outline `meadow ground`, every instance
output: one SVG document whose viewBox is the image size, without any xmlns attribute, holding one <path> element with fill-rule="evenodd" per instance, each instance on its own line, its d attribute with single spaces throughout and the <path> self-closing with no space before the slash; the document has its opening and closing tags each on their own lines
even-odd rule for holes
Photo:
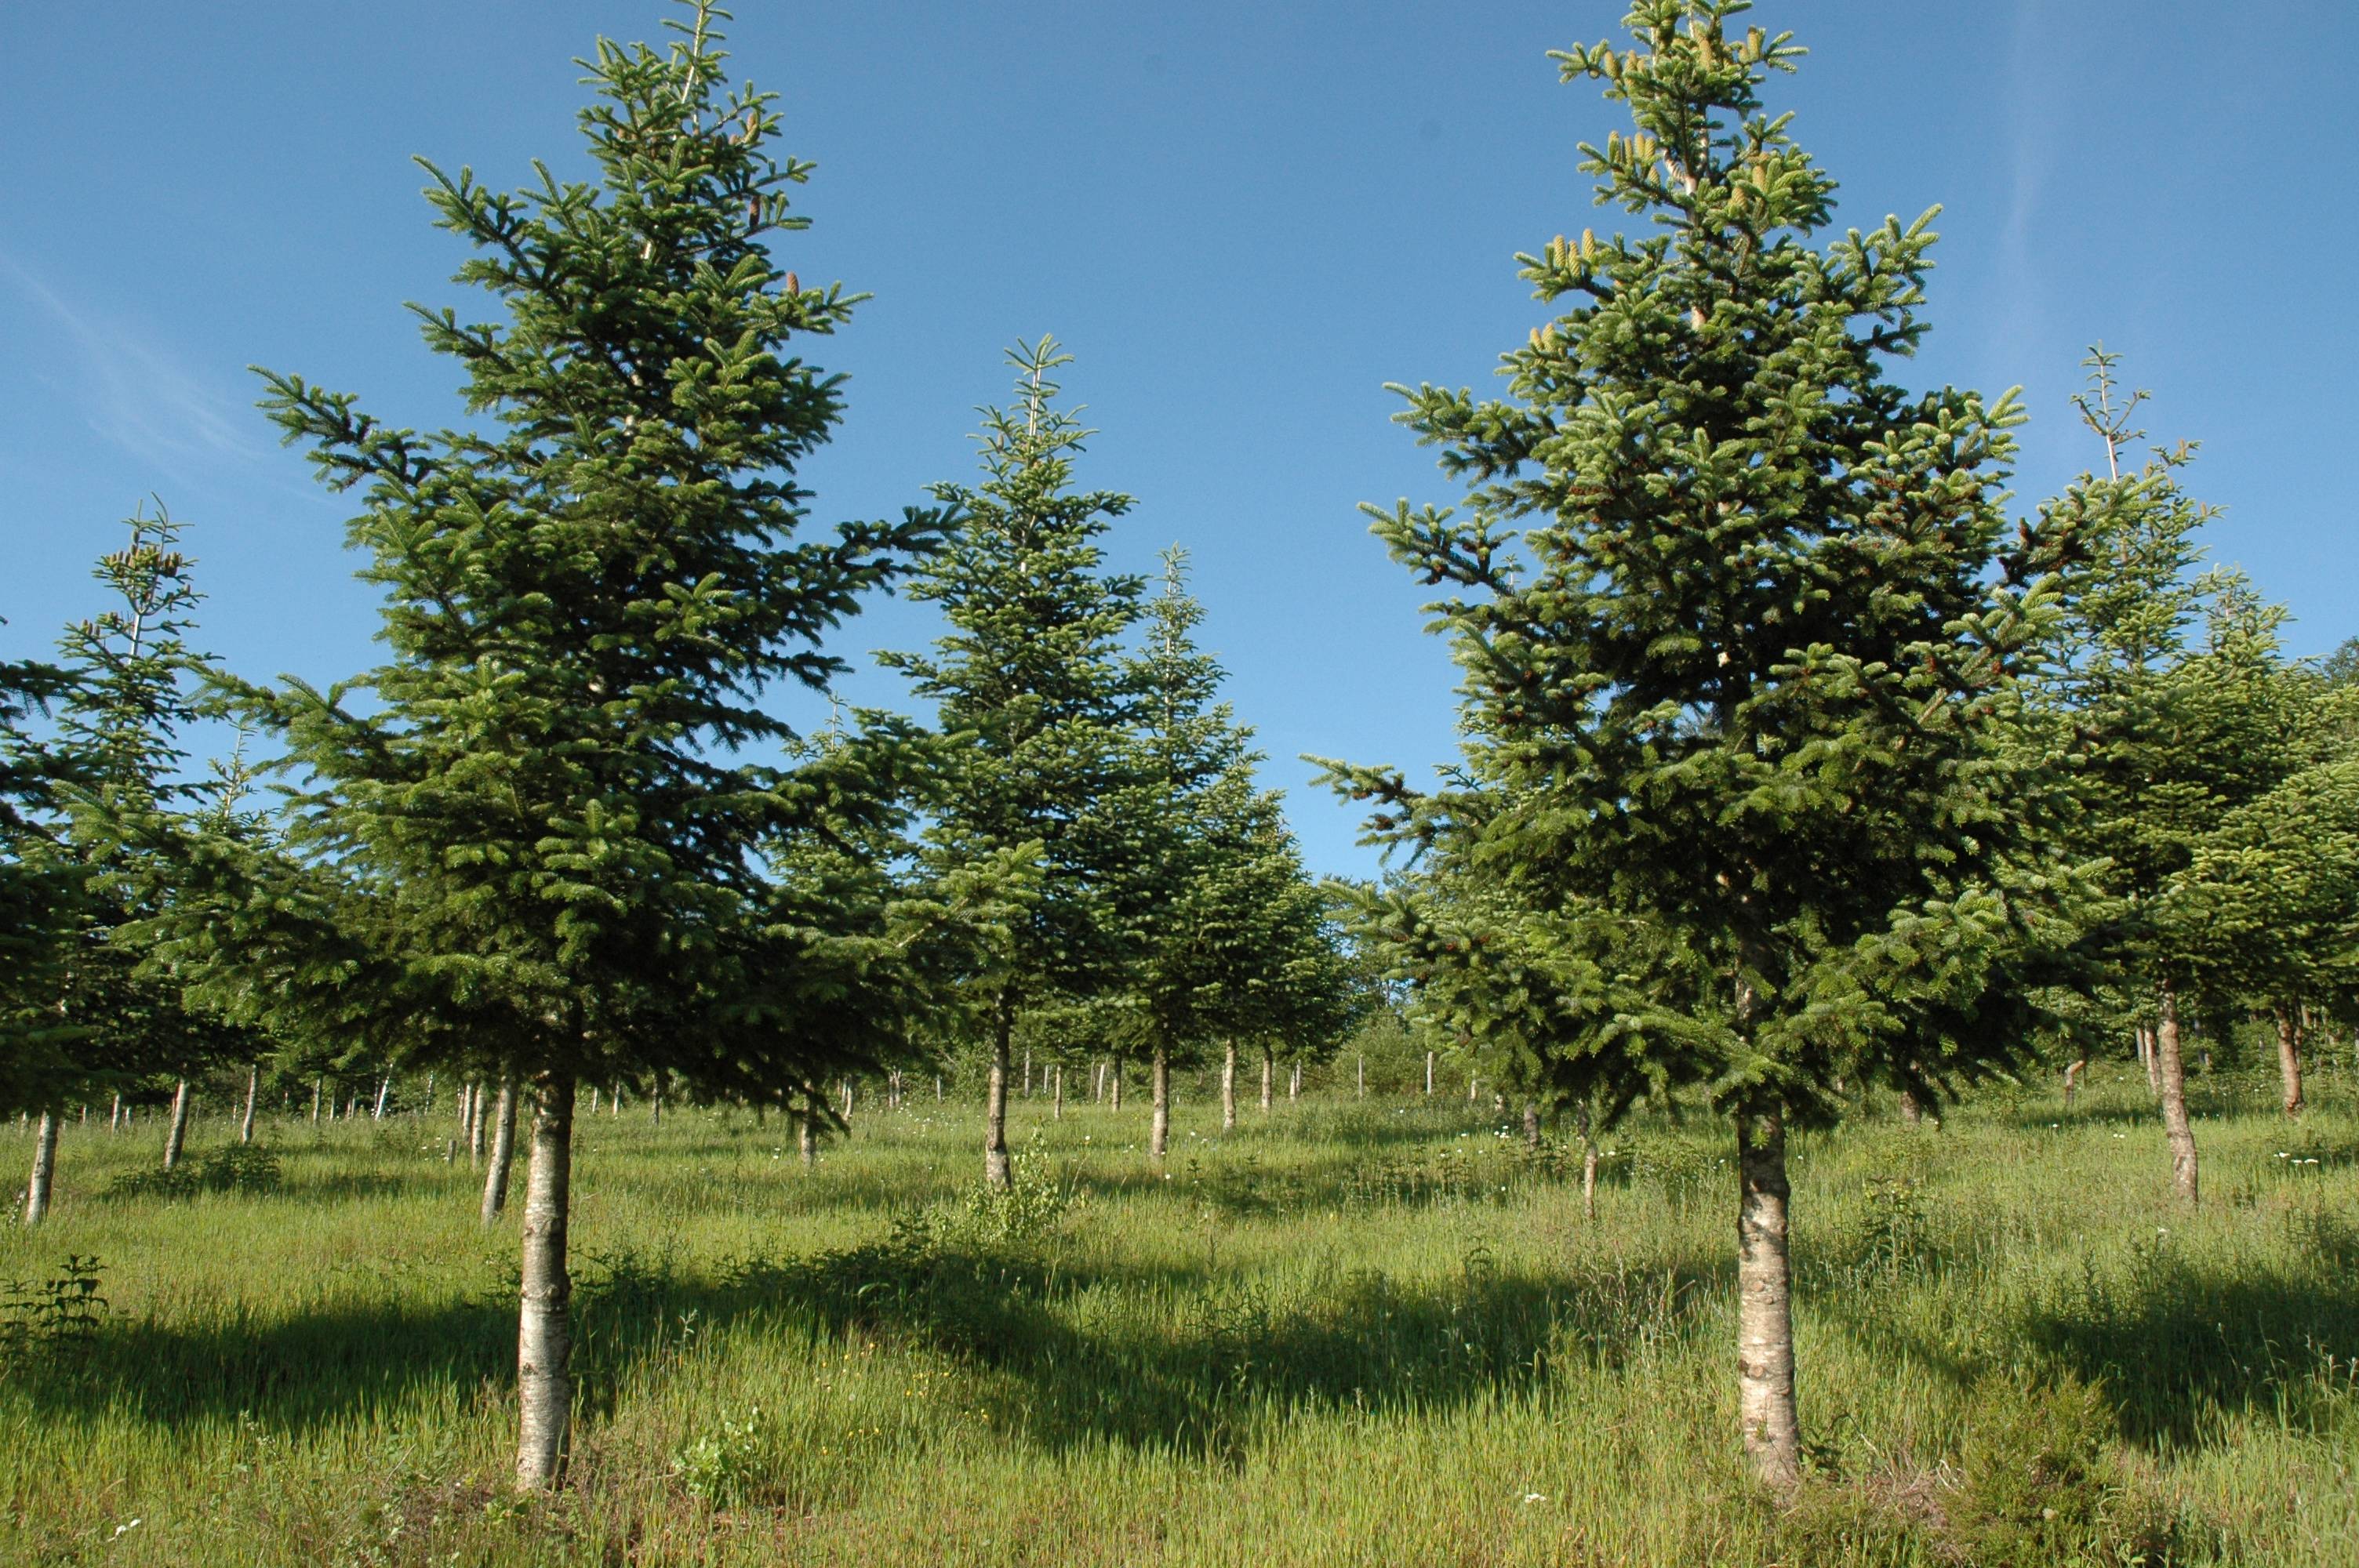
<svg viewBox="0 0 2359 1568">
<path fill-rule="evenodd" d="M 2142 1079 L 2105 1067 L 2069 1113 L 2050 1087 L 1994 1093 L 1922 1130 L 1883 1118 L 1797 1142 L 1794 1162 L 1801 1397 L 1815 1479 L 1789 1510 L 1747 1487 L 1733 1416 L 1733 1184 L 1720 1125 L 1645 1120 L 1613 1133 L 1594 1222 L 1584 1220 L 1570 1152 L 1525 1152 L 1505 1120 L 1455 1101 L 1309 1098 L 1220 1137 L 1215 1107 L 1183 1099 L 1167 1177 L 1145 1168 L 1145 1109 L 1017 1103 L 1018 1192 L 982 1203 L 973 1105 L 869 1111 L 807 1172 L 783 1123 L 702 1111 L 584 1119 L 576 1184 L 580 1418 L 569 1490 L 547 1502 L 509 1498 L 516 1234 L 479 1229 L 466 1158 L 445 1164 L 446 1114 L 264 1127 L 280 1185 L 171 1200 L 107 1191 L 155 1158 L 156 1132 L 68 1129 L 52 1222 L 0 1230 L 0 1279 L 24 1285 L 0 1325 L 0 1563 L 14 1564 L 1032 1563 L 1866 1564 L 2206 1563 L 2346 1568 L 2359 1561 L 2359 1124 L 2349 1083 L 2321 1073 L 2315 1108 L 2291 1130 L 2258 1083 L 2198 1086 L 2206 1205 L 2180 1210 Z M 59 1309 L 68 1255 L 99 1260 L 103 1311 Z M 198 1124 L 198 1158 L 234 1134 L 218 1119 Z M 0 1155 L 20 1168 L 29 1138 L 11 1131 Z"/>
</svg>

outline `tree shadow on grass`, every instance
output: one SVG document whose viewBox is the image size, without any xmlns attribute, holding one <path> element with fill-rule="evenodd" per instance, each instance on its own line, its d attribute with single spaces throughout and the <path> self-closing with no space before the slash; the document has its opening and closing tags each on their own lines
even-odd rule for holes
<svg viewBox="0 0 2359 1568">
<path fill-rule="evenodd" d="M 1073 1268 L 1055 1246 L 976 1244 L 912 1222 L 878 1242 L 818 1257 L 742 1261 L 707 1276 L 631 1256 L 583 1260 L 576 1298 L 576 1410 L 592 1422 L 611 1414 L 623 1387 L 678 1347 L 684 1320 L 702 1337 L 749 1332 L 820 1345 L 852 1335 L 923 1347 L 967 1365 L 1003 1431 L 1044 1451 L 1106 1442 L 1231 1462 L 1271 1408 L 1449 1409 L 1496 1392 L 1538 1391 L 1566 1364 L 1617 1367 L 1685 1339 L 1720 1270 L 1691 1263 L 1641 1269 L 1599 1264 L 1562 1277 L 1500 1270 L 1477 1251 L 1442 1279 L 1398 1280 L 1371 1271 L 1347 1271 L 1283 1296 L 1199 1266 Z M 339 1305 L 266 1320 L 239 1312 L 197 1326 L 117 1322 L 72 1351 L 22 1359 L 0 1377 L 48 1417 L 118 1411 L 165 1427 L 246 1419 L 277 1430 L 311 1428 L 450 1390 L 493 1411 L 510 1397 L 516 1348 L 513 1296 L 498 1287 L 469 1301 Z"/>
</svg>

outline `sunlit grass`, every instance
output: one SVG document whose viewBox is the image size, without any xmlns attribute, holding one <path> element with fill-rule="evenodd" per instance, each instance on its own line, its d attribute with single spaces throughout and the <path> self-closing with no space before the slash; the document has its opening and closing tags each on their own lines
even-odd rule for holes
<svg viewBox="0 0 2359 1568">
<path fill-rule="evenodd" d="M 1167 1175 L 1146 1167 L 1146 1109 L 1018 1103 L 1014 1140 L 1044 1189 L 1029 1217 L 969 1213 L 979 1129 L 971 1106 L 863 1111 L 853 1138 L 803 1170 L 784 1123 L 687 1111 L 584 1120 L 575 1190 L 582 1407 L 570 1491 L 530 1508 L 508 1500 L 515 1238 L 474 1223 L 475 1173 L 445 1159 L 443 1115 L 265 1128 L 286 1172 L 280 1192 L 167 1202 L 105 1196 L 113 1178 L 153 1159 L 152 1136 L 68 1128 L 54 1220 L 37 1234 L 0 1229 L 0 1279 L 46 1280 L 70 1253 L 100 1257 L 110 1309 L 90 1345 L 11 1350 L 0 1387 L 0 1563 L 1957 1563 L 1956 1519 L 2013 1454 L 1988 1433 L 2059 1390 L 2093 1385 L 2119 1511 L 2169 1521 L 2179 1561 L 2344 1566 L 2359 1560 L 2359 1125 L 2331 1076 L 2298 1132 L 2255 1090 L 2204 1100 L 2205 1209 L 2178 1210 L 2141 1081 L 2105 1074 L 2068 1115 L 2050 1091 L 1990 1098 L 1934 1130 L 1874 1119 L 1795 1152 L 1802 1402 L 1820 1481 L 1788 1516 L 1745 1484 L 1733 1414 L 1730 1182 L 1717 1125 L 1647 1123 L 1614 1132 L 1593 1225 L 1560 1149 L 1537 1161 L 1462 1101 L 1306 1100 L 1220 1137 L 1215 1107 L 1183 1100 Z M 199 1124 L 200 1150 L 234 1134 L 224 1121 Z"/>
</svg>

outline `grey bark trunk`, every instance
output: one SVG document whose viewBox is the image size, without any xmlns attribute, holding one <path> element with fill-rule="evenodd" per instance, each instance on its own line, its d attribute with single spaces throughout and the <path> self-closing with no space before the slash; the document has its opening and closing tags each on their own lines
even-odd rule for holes
<svg viewBox="0 0 2359 1568">
<path fill-rule="evenodd" d="M 377 1120 L 383 1119 L 388 1098 L 390 1084 L 390 1074 L 381 1077 L 379 1087 L 375 1096 L 373 1108 L 372 1119 Z"/>
<path fill-rule="evenodd" d="M 1907 1125 L 1913 1127 L 1920 1125 L 1924 1115 L 1921 1104 L 1912 1090 L 1903 1088 L 1899 1096 L 1899 1108 L 1902 1119 Z"/>
<path fill-rule="evenodd" d="M 321 1119 L 321 1112 L 323 1095 L 323 1080 L 315 1078 L 315 1082 L 310 1108 L 310 1120 L 316 1124 Z"/>
<path fill-rule="evenodd" d="M 60 1130 L 58 1115 L 53 1111 L 44 1110 L 38 1120 L 24 1212 L 24 1223 L 27 1227 L 39 1225 L 50 1206 Z"/>
<path fill-rule="evenodd" d="M 796 1116 L 799 1161 L 807 1168 L 815 1165 L 817 1140 L 814 1119 L 808 1111 Z"/>
<path fill-rule="evenodd" d="M 1169 1119 L 1169 1065 L 1167 1048 L 1159 1042 L 1153 1052 L 1151 1074 L 1150 1160 L 1158 1163 L 1164 1160 L 1168 1152 Z"/>
<path fill-rule="evenodd" d="M 2159 1095 L 2161 1091 L 2161 1076 L 2157 1033 L 2142 1025 L 2137 1030 L 2142 1062 L 2145 1066 L 2151 1092 Z"/>
<path fill-rule="evenodd" d="M 1795 1386 L 1788 1217 L 1789 1195 L 1781 1110 L 1774 1106 L 1740 1111 L 1736 1119 L 1740 1184 L 1738 1257 L 1740 1409 L 1745 1445 L 1757 1478 L 1779 1493 L 1791 1493 L 1800 1480 L 1800 1443 Z"/>
<path fill-rule="evenodd" d="M 1424 1092 L 1429 1098 L 1434 1093 L 1435 1076 L 1436 1053 L 1430 1050 L 1425 1055 L 1425 1076 Z"/>
<path fill-rule="evenodd" d="M 509 1188 L 515 1144 L 516 1082 L 513 1068 L 503 1072 L 495 1108 L 492 1113 L 491 1147 L 480 1214 L 484 1225 L 494 1224 L 504 1212 Z"/>
<path fill-rule="evenodd" d="M 1110 1064 L 1108 1095 L 1109 1108 L 1113 1111 L 1119 1112 L 1122 1107 L 1123 1072 L 1121 1061 L 1117 1060 Z"/>
<path fill-rule="evenodd" d="M 941 1076 L 936 1075 L 934 1078 L 934 1085 L 938 1105 L 943 1100 L 944 1095 L 943 1081 Z"/>
<path fill-rule="evenodd" d="M 2176 1192 L 2191 1206 L 2199 1201 L 2198 1156 L 2185 1100 L 2184 1067 L 2175 985 L 2166 981 L 2159 989 L 2160 1015 L 2155 1033 L 2155 1054 L 2158 1077 L 2162 1118 L 2171 1158 Z"/>
<path fill-rule="evenodd" d="M 170 1115 L 163 1155 L 163 1169 L 169 1170 L 176 1166 L 183 1152 L 190 1112 L 191 1093 L 188 1080 L 182 1079 L 178 1082 Z"/>
<path fill-rule="evenodd" d="M 568 1242 L 571 1145 L 576 1085 L 569 1075 L 541 1075 L 533 1085 L 534 1109 L 522 1235 L 522 1276 L 518 1346 L 519 1433 L 515 1474 L 519 1491 L 551 1488 L 562 1479 L 571 1412 Z"/>
<path fill-rule="evenodd" d="M 1584 1108 L 1581 1119 L 1581 1134 L 1583 1149 L 1582 1177 L 1582 1185 L 1584 1218 L 1593 1222 L 1595 1218 L 1595 1193 L 1598 1166 L 1598 1151 L 1593 1138 L 1588 1111 Z"/>
<path fill-rule="evenodd" d="M 1060 1064 L 1049 1070 L 1053 1076 L 1052 1119 L 1060 1121 L 1064 1104 L 1063 1065 Z"/>
<path fill-rule="evenodd" d="M 1013 998 L 1004 991 L 999 1000 L 994 1036 L 993 1055 L 986 1086 L 984 1172 L 987 1184 L 1004 1189 L 1011 1185 L 1012 1176 L 1006 1130 L 1011 1038 L 1014 1015 Z"/>
<path fill-rule="evenodd" d="M 1224 1132 L 1233 1130 L 1235 1125 L 1236 1110 L 1235 1099 L 1236 1048 L 1234 1041 L 1225 1042 L 1221 1080 L 1223 1116 L 1223 1129 Z"/>
<path fill-rule="evenodd" d="M 485 1150 L 485 1134 L 488 1114 L 484 1085 L 478 1083 L 474 1087 L 471 1103 L 468 1132 L 471 1169 L 480 1168 Z"/>
<path fill-rule="evenodd" d="M 2304 1107 L 2302 1077 L 2297 1015 L 2291 1003 L 2280 1003 L 2275 1011 L 2283 1111 L 2289 1118 L 2299 1117 Z"/>
<path fill-rule="evenodd" d="M 1263 1052 L 1259 1099 L 1259 1108 L 1266 1114 L 1271 1110 L 1273 1102 L 1274 1075 L 1274 1050 L 1266 1044 Z"/>
<path fill-rule="evenodd" d="M 1527 1147 L 1536 1152 L 1542 1147 L 1542 1131 L 1540 1113 L 1536 1102 L 1527 1101 L 1522 1112 L 1524 1135 Z"/>
<path fill-rule="evenodd" d="M 253 1141 L 259 1086 L 259 1064 L 250 1065 L 249 1076 L 239 1140 L 242 1144 L 250 1144 Z"/>
<path fill-rule="evenodd" d="M 1302 1073 L 1302 1065 L 1298 1061 L 1291 1067 L 1288 1085 L 1288 1097 L 1290 1103 L 1299 1100 Z"/>
<path fill-rule="evenodd" d="M 121 1121 L 123 1106 L 121 1096 L 119 1092 L 114 1094 L 110 1113 L 109 1130 L 111 1134 L 118 1130 Z"/>
</svg>

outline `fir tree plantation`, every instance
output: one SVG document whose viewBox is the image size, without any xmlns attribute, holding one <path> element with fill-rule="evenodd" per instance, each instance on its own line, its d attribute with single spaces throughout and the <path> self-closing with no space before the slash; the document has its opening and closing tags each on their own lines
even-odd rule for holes
<svg viewBox="0 0 2359 1568">
<path fill-rule="evenodd" d="M 717 6 L 697 0 L 659 44 L 595 43 L 574 154 L 514 189 L 428 162 L 428 218 L 454 242 L 462 302 L 411 308 L 461 421 L 413 428 L 388 395 L 261 369 L 261 408 L 312 463 L 381 611 L 376 663 L 332 682 L 232 671 L 203 650 L 203 528 L 139 502 L 61 633 L 12 608 L 0 677 L 0 1097 L 26 1184 L 0 1237 L 0 1562 L 60 1563 L 2347 1564 L 2358 1561 L 2359 656 L 2296 660 L 2266 586 L 2224 565 L 2197 451 L 2102 345 L 2071 409 L 1912 376 L 1934 316 L 1935 212 L 1861 224 L 1778 103 L 1804 49 L 1738 0 L 1636 0 L 1618 36 L 1557 54 L 1601 216 L 1454 287 L 1523 289 L 1531 320 L 1490 388 L 1393 387 L 1456 500 L 1366 508 L 1460 669 L 1457 761 L 1428 778 L 1388 758 L 1317 760 L 1386 858 L 1375 881 L 1315 877 L 1232 689 L 1185 547 L 1122 571 L 1190 523 L 1099 481 L 1082 358 L 1050 336 L 1015 337 L 965 477 L 919 475 L 897 518 L 844 522 L 806 472 L 860 411 L 830 351 L 867 296 L 821 276 L 780 98 L 736 75 Z M 2078 421 L 2087 471 L 2044 502 L 2012 493 L 2019 429 L 2032 417 Z M 932 635 L 880 652 L 859 616 L 894 592 L 931 614 Z M 906 712 L 842 700 L 864 659 L 901 681 Z"/>
</svg>

